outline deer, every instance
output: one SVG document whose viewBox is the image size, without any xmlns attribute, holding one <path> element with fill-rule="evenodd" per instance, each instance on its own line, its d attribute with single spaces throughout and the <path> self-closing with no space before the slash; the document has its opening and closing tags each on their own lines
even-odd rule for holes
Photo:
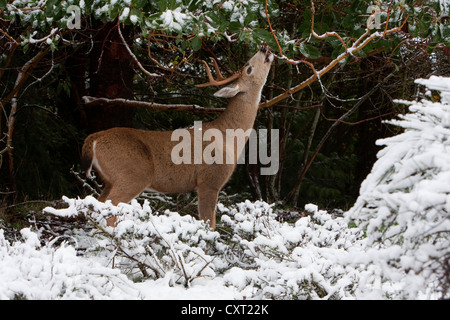
<svg viewBox="0 0 450 320">
<path fill-rule="evenodd" d="M 209 223 L 209 227 L 214 230 L 216 226 L 216 209 L 219 193 L 230 178 L 236 166 L 237 160 L 242 152 L 243 146 L 226 146 L 226 140 L 215 141 L 223 149 L 235 148 L 233 160 L 225 163 L 175 164 L 171 158 L 171 153 L 177 142 L 172 139 L 173 131 L 154 131 L 117 127 L 91 134 L 86 138 L 82 148 L 81 166 L 87 177 L 91 179 L 91 172 L 93 168 L 103 183 L 103 188 L 97 200 L 103 202 L 110 200 L 113 205 L 128 203 L 143 192 L 155 192 L 172 194 L 197 192 L 198 200 L 198 214 L 200 219 Z M 225 111 L 215 119 L 202 125 L 202 130 L 215 129 L 224 132 L 228 129 L 241 129 L 245 131 L 253 128 L 260 102 L 262 91 L 267 79 L 274 57 L 268 46 L 262 45 L 254 56 L 238 71 L 226 79 L 221 73 L 217 61 L 213 59 L 216 76 L 214 80 L 208 64 L 203 61 L 209 82 L 197 85 L 197 87 L 224 86 L 213 95 L 216 97 L 230 99 Z M 107 226 L 116 227 L 117 217 L 112 217 L 107 220 Z M 196 128 L 186 128 L 194 138 Z M 245 136 L 245 144 L 249 138 Z"/>
</svg>

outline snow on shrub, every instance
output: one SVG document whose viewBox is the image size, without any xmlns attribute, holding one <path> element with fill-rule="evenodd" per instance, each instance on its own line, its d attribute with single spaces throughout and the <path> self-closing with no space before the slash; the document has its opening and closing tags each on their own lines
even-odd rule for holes
<svg viewBox="0 0 450 320">
<path fill-rule="evenodd" d="M 135 299 L 158 296 L 157 292 L 168 294 L 170 288 L 176 289 L 174 297 L 188 299 L 194 291 L 197 298 L 210 299 L 216 296 L 252 299 L 332 299 L 393 298 L 402 297 L 403 282 L 408 283 L 408 274 L 403 270 L 392 270 L 391 259 L 402 255 L 403 249 L 398 245 L 386 248 L 368 246 L 368 239 L 359 227 L 348 228 L 346 217 L 336 217 L 311 205 L 304 207 L 310 214 L 293 222 L 282 222 L 273 206 L 259 201 L 253 202 L 247 201 L 228 207 L 219 204 L 223 222 L 218 224 L 219 232 L 210 230 L 203 222 L 174 212 L 154 213 L 146 202 L 115 206 L 88 197 L 84 199 L 64 199 L 70 207 L 64 209 L 45 208 L 46 213 L 63 216 L 85 215 L 93 228 L 72 231 L 71 237 L 76 246 L 66 243 L 56 246 L 56 239 L 45 244 L 39 239 L 40 231 L 22 230 L 23 240 L 9 244 L 0 230 L 0 298 L 53 299 L 75 298 L 84 299 Z M 413 278 L 409 290 L 422 291 L 427 288 L 426 278 L 420 282 Z M 119 223 L 116 229 L 106 226 L 106 219 L 112 215 L 118 215 Z M 114 260 L 115 268 L 110 268 Z M 206 294 L 199 295 L 204 289 Z"/>
<path fill-rule="evenodd" d="M 112 206 L 110 202 L 101 203 L 90 196 L 85 199 L 64 199 L 70 206 L 64 209 L 45 208 L 46 212 L 61 216 L 84 214 L 97 230 L 91 235 L 98 240 L 88 251 L 97 255 L 107 251 L 110 259 L 114 256 L 116 265 L 125 273 L 131 275 L 140 269 L 142 280 L 164 279 L 169 286 L 183 285 L 187 287 L 195 286 L 195 280 L 200 278 L 213 280 L 221 278 L 226 286 L 235 288 L 235 298 L 258 299 L 328 299 L 355 298 L 355 292 L 365 293 L 358 285 L 362 278 L 369 289 L 371 282 L 365 278 L 373 276 L 372 272 L 367 273 L 352 263 L 355 254 L 365 255 L 360 240 L 362 233 L 358 228 L 348 228 L 344 217 L 336 218 L 312 205 L 306 206 L 311 215 L 301 218 L 294 223 L 280 222 L 271 205 L 260 201 L 239 203 L 229 209 L 219 204 L 223 222 L 218 225 L 219 232 L 209 230 L 206 224 L 189 216 L 183 216 L 167 210 L 163 213 L 153 213 L 147 202 L 142 205 L 134 201 L 129 205 Z M 106 226 L 106 218 L 117 214 L 119 222 L 115 229 Z"/>
<path fill-rule="evenodd" d="M 312 205 L 306 206 L 312 216 L 302 217 L 295 223 L 280 222 L 271 205 L 260 201 L 239 203 L 229 209 L 219 204 L 223 222 L 218 225 L 219 232 L 209 230 L 206 224 L 189 216 L 183 216 L 167 210 L 161 214 L 152 212 L 146 200 L 142 206 L 135 201 L 130 205 L 121 204 L 117 207 L 99 202 L 90 196 L 85 199 L 64 199 L 70 206 L 64 209 L 45 208 L 46 212 L 61 216 L 84 214 L 97 230 L 91 235 L 98 240 L 88 251 L 97 254 L 107 251 L 110 257 L 115 256 L 115 264 L 129 275 L 140 269 L 143 279 L 164 279 L 171 286 L 182 285 L 189 287 L 199 278 L 212 280 L 222 278 L 227 286 L 235 288 L 236 298 L 259 299 L 303 299 L 352 298 L 360 278 L 358 267 L 351 266 L 348 249 L 355 246 L 362 234 L 358 228 L 348 228 L 344 217 L 336 218 Z M 117 214 L 119 221 L 116 229 L 106 226 L 106 218 Z M 344 266 L 339 260 L 349 264 Z"/>
<path fill-rule="evenodd" d="M 84 199 L 69 199 L 64 197 L 65 201 L 69 204 L 69 208 L 57 210 L 50 208 L 43 209 L 47 212 L 55 215 L 68 217 L 83 214 L 98 230 L 92 236 L 97 238 L 97 244 L 89 250 L 93 252 L 109 251 L 114 262 L 133 273 L 137 269 L 141 271 L 143 277 L 155 279 L 168 277 L 167 281 L 172 284 L 181 283 L 188 287 L 191 281 L 198 277 L 215 276 L 212 262 L 214 258 L 207 253 L 215 248 L 219 234 L 210 230 L 204 222 L 197 220 L 190 216 L 181 216 L 177 213 L 166 210 L 163 214 L 153 213 L 146 200 L 142 206 L 134 199 L 131 204 L 120 204 L 114 207 L 109 200 L 105 203 L 99 202 L 94 197 L 88 197 Z M 116 228 L 108 227 L 105 219 L 117 215 L 118 223 Z"/>
<path fill-rule="evenodd" d="M 220 208 L 225 213 L 222 217 L 222 222 L 232 229 L 231 241 L 233 245 L 234 266 L 224 277 L 226 282 L 238 288 L 246 298 L 270 299 L 339 299 L 351 296 L 359 278 L 358 271 L 350 265 L 346 266 L 338 263 L 338 257 L 342 259 L 349 254 L 346 250 L 360 240 L 361 233 L 357 228 L 349 229 L 343 218 L 334 218 L 325 211 L 319 211 L 315 205 L 305 206 L 311 215 L 300 219 L 294 223 L 279 222 L 269 205 L 263 202 L 251 203 L 247 201 L 237 205 L 236 209 L 229 210 Z"/>
<path fill-rule="evenodd" d="M 74 247 L 63 245 L 54 249 L 51 244 L 41 245 L 38 235 L 29 228 L 21 229 L 22 241 L 17 241 L 11 244 L 4 238 L 4 231 L 0 228 L 0 299 L 112 299 L 116 297 L 134 299 L 139 299 L 139 291 L 133 288 L 133 283 L 117 270 L 106 267 L 97 262 L 78 257 Z"/>
<path fill-rule="evenodd" d="M 384 262 L 386 266 L 383 276 L 398 283 L 399 298 L 415 298 L 419 292 L 427 288 L 433 291 L 440 291 L 443 297 L 447 294 L 450 278 L 450 122 L 450 78 L 432 76 L 430 79 L 420 79 L 415 81 L 428 87 L 427 96 L 434 90 L 441 91 L 441 102 L 433 102 L 425 99 L 416 102 L 398 101 L 410 105 L 408 114 L 399 116 L 400 120 L 392 120 L 387 122 L 405 129 L 403 133 L 390 138 L 379 140 L 377 144 L 385 146 L 379 153 L 371 172 L 361 186 L 360 195 L 352 209 L 348 212 L 347 217 L 365 230 L 369 246 L 379 248 L 379 252 L 390 251 Z"/>
</svg>

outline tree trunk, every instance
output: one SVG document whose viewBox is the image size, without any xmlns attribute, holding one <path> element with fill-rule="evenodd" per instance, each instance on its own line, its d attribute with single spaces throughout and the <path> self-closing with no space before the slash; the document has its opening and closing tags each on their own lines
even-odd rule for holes
<svg viewBox="0 0 450 320">
<path fill-rule="evenodd" d="M 89 69 L 90 83 L 89 93 L 91 96 L 112 99 L 116 98 L 133 99 L 133 93 L 132 88 L 134 72 L 131 63 L 132 60 L 126 48 L 117 31 L 117 27 L 123 27 L 122 33 L 131 48 L 132 42 L 133 30 L 131 26 L 121 26 L 116 23 L 109 23 L 103 24 L 95 22 L 98 32 L 93 38 L 94 44 L 91 52 Z M 95 132 L 114 127 L 131 127 L 134 114 L 134 108 L 124 106 L 100 105 L 101 106 L 89 107 L 85 109 L 87 123 L 87 129 L 89 133 Z"/>
</svg>

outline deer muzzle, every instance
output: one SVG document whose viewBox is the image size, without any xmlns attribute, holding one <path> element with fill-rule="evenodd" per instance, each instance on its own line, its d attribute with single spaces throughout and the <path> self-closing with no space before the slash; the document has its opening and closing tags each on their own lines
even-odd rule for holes
<svg viewBox="0 0 450 320">
<path fill-rule="evenodd" d="M 265 45 L 262 45 L 259 50 L 261 52 L 265 54 L 265 63 L 271 63 L 273 61 L 273 57 L 274 57 L 271 51 L 269 46 Z"/>
</svg>

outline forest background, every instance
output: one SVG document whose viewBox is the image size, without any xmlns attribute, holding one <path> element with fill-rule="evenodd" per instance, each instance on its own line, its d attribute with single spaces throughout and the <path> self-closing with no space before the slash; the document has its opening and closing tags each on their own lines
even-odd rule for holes
<svg viewBox="0 0 450 320">
<path fill-rule="evenodd" d="M 136 127 L 151 130 L 168 130 L 190 126 L 195 120 L 208 121 L 217 117 L 228 102 L 213 97 L 214 90 L 194 87 L 207 78 L 201 60 L 216 58 L 223 73 L 228 75 L 239 69 L 262 43 L 267 43 L 277 56 L 262 95 L 261 107 L 254 128 L 280 129 L 280 169 L 275 176 L 260 176 L 259 164 L 240 165 L 224 190 L 228 195 L 239 194 L 240 199 L 258 199 L 291 207 L 302 207 L 307 203 L 314 203 L 323 208 L 350 208 L 358 196 L 360 185 L 372 168 L 380 148 L 375 141 L 398 133 L 399 129 L 383 122 L 406 112 L 406 107 L 394 100 L 411 100 L 424 94 L 413 80 L 434 75 L 450 75 L 450 22 L 448 1 L 279 1 L 111 0 L 60 1 L 50 0 L 0 0 L 0 172 L 1 216 L 15 212 L 18 203 L 60 199 L 62 195 L 76 198 L 93 192 L 80 181 L 79 160 L 83 140 L 90 133 L 116 126 Z"/>
</svg>

